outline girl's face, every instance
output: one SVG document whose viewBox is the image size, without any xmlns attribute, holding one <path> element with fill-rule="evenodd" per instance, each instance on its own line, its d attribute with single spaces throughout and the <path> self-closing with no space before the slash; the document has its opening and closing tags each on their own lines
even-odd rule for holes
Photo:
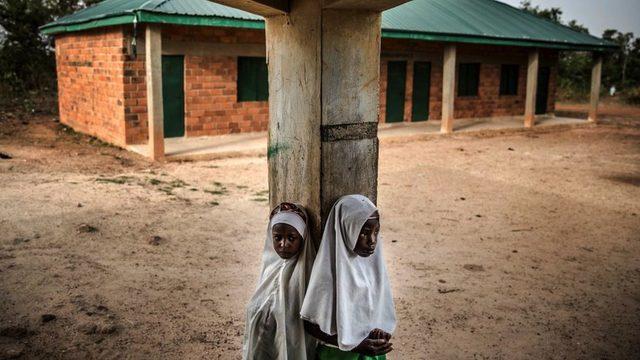
<svg viewBox="0 0 640 360">
<path fill-rule="evenodd" d="M 368 257 L 372 255 L 375 251 L 377 244 L 378 235 L 380 228 L 380 222 L 378 218 L 367 220 L 363 226 L 358 237 L 354 251 L 358 255 L 362 257 Z M 377 211 L 374 215 L 378 216 Z"/>
<path fill-rule="evenodd" d="M 300 252 L 301 246 L 303 240 L 302 237 L 294 227 L 287 224 L 279 223 L 272 226 L 272 236 L 274 251 L 283 259 L 289 259 L 295 257 Z"/>
</svg>

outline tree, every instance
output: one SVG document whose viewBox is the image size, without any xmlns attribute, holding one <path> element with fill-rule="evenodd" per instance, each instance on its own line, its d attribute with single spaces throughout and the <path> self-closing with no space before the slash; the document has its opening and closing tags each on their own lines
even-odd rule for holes
<svg viewBox="0 0 640 360">
<path fill-rule="evenodd" d="M 574 30 L 582 33 L 589 34 L 589 32 L 588 28 L 587 28 L 581 24 L 579 24 L 576 20 L 572 20 L 567 23 L 567 26 Z"/>
<path fill-rule="evenodd" d="M 640 85 L 640 38 L 635 38 L 630 48 L 631 49 L 628 55 L 627 71 L 626 78 L 630 86 L 637 87 Z"/>
<path fill-rule="evenodd" d="M 608 68 L 612 70 L 617 69 L 617 73 L 619 73 L 619 77 L 613 77 L 618 83 L 621 88 L 624 88 L 627 84 L 627 70 L 630 56 L 632 55 L 633 48 L 637 43 L 638 38 L 634 43 L 634 33 L 623 33 L 617 30 L 611 29 L 606 29 L 603 34 L 603 38 L 616 43 L 619 47 L 618 51 L 610 57 L 609 62 L 613 65 Z"/>
<path fill-rule="evenodd" d="M 534 15 L 545 18 L 557 23 L 561 24 L 562 22 L 561 18 L 563 13 L 561 9 L 556 7 L 548 8 L 542 8 L 539 6 L 532 6 L 531 1 L 527 0 L 523 0 L 521 3 L 520 8 Z"/>
<path fill-rule="evenodd" d="M 51 86 L 55 77 L 55 61 L 47 39 L 39 32 L 39 27 L 56 19 L 61 16 L 71 13 L 90 4 L 98 2 L 94 0 L 86 1 L 70 0 L 0 0 L 0 80 L 9 86 L 14 95 L 18 96 L 27 91 Z"/>
</svg>

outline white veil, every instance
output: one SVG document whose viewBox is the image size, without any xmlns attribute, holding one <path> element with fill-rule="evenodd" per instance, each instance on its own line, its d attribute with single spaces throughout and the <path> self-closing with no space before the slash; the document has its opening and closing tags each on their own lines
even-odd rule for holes
<svg viewBox="0 0 640 360">
<path fill-rule="evenodd" d="M 337 201 L 330 212 L 301 311 L 302 318 L 318 325 L 324 333 L 337 336 L 339 348 L 349 352 L 367 338 L 371 330 L 378 328 L 390 334 L 395 330 L 396 319 L 392 295 L 382 254 L 382 243 L 379 238 L 374 254 L 367 258 L 356 255 L 353 251 L 362 227 L 367 220 L 377 209 L 369 199 L 361 195 L 348 195 Z"/>
<path fill-rule="evenodd" d="M 267 230 L 263 255 L 262 268 L 258 286 L 247 307 L 247 314 L 243 347 L 243 359 L 250 360 L 276 359 L 281 360 L 297 360 L 314 359 L 317 341 L 311 336 L 305 333 L 303 322 L 299 315 L 306 288 L 311 272 L 315 255 L 315 250 L 313 242 L 309 236 L 309 230 L 305 220 L 309 219 L 301 206 L 296 207 L 304 213 L 302 217 L 292 211 L 281 210 L 273 215 Z M 281 259 L 273 248 L 272 237 L 272 226 L 278 223 L 286 223 L 296 228 L 303 238 L 302 249 L 296 258 L 289 259 Z M 272 324 L 271 328 L 264 329 L 265 322 Z"/>
</svg>

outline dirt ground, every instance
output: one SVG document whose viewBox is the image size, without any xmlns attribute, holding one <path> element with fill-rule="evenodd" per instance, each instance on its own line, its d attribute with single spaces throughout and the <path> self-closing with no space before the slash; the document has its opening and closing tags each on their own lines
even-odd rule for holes
<svg viewBox="0 0 640 360">
<path fill-rule="evenodd" d="M 596 127 L 450 136 L 410 141 L 382 142 L 380 155 L 379 204 L 382 214 L 385 254 L 393 287 L 399 322 L 390 359 L 640 359 L 640 117 L 613 117 Z M 244 308 L 256 283 L 268 212 L 266 158 L 250 157 L 211 161 L 153 164 L 140 157 L 63 129 L 49 117 L 6 117 L 0 121 L 0 151 L 13 158 L 0 160 L 0 358 L 49 359 L 239 359 L 244 323 Z"/>
</svg>

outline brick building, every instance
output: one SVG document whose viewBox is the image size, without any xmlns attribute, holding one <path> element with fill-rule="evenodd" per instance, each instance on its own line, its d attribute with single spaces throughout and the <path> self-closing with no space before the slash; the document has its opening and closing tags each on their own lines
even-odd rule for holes
<svg viewBox="0 0 640 360">
<path fill-rule="evenodd" d="M 203 136 L 267 130 L 269 117 L 267 68 L 264 23 L 261 17 L 206 0 L 107 0 L 42 27 L 42 31 L 55 37 L 60 116 L 61 121 L 77 130 L 120 146 L 147 143 L 149 136 L 148 58 L 157 51 L 161 67 L 162 110 L 164 137 Z M 602 52 L 613 46 L 605 41 L 538 18 L 494 0 L 415 0 L 383 13 L 380 71 L 380 122 L 423 121 L 442 120 L 443 132 L 451 131 L 453 119 L 522 116 L 527 112 L 526 103 L 530 102 L 529 126 L 534 123 L 534 114 L 553 114 L 557 80 L 557 65 L 559 50 Z M 146 43 L 145 32 L 148 27 L 155 27 L 161 35 L 158 49 Z M 601 61 L 594 61 L 598 81 Z"/>
</svg>

